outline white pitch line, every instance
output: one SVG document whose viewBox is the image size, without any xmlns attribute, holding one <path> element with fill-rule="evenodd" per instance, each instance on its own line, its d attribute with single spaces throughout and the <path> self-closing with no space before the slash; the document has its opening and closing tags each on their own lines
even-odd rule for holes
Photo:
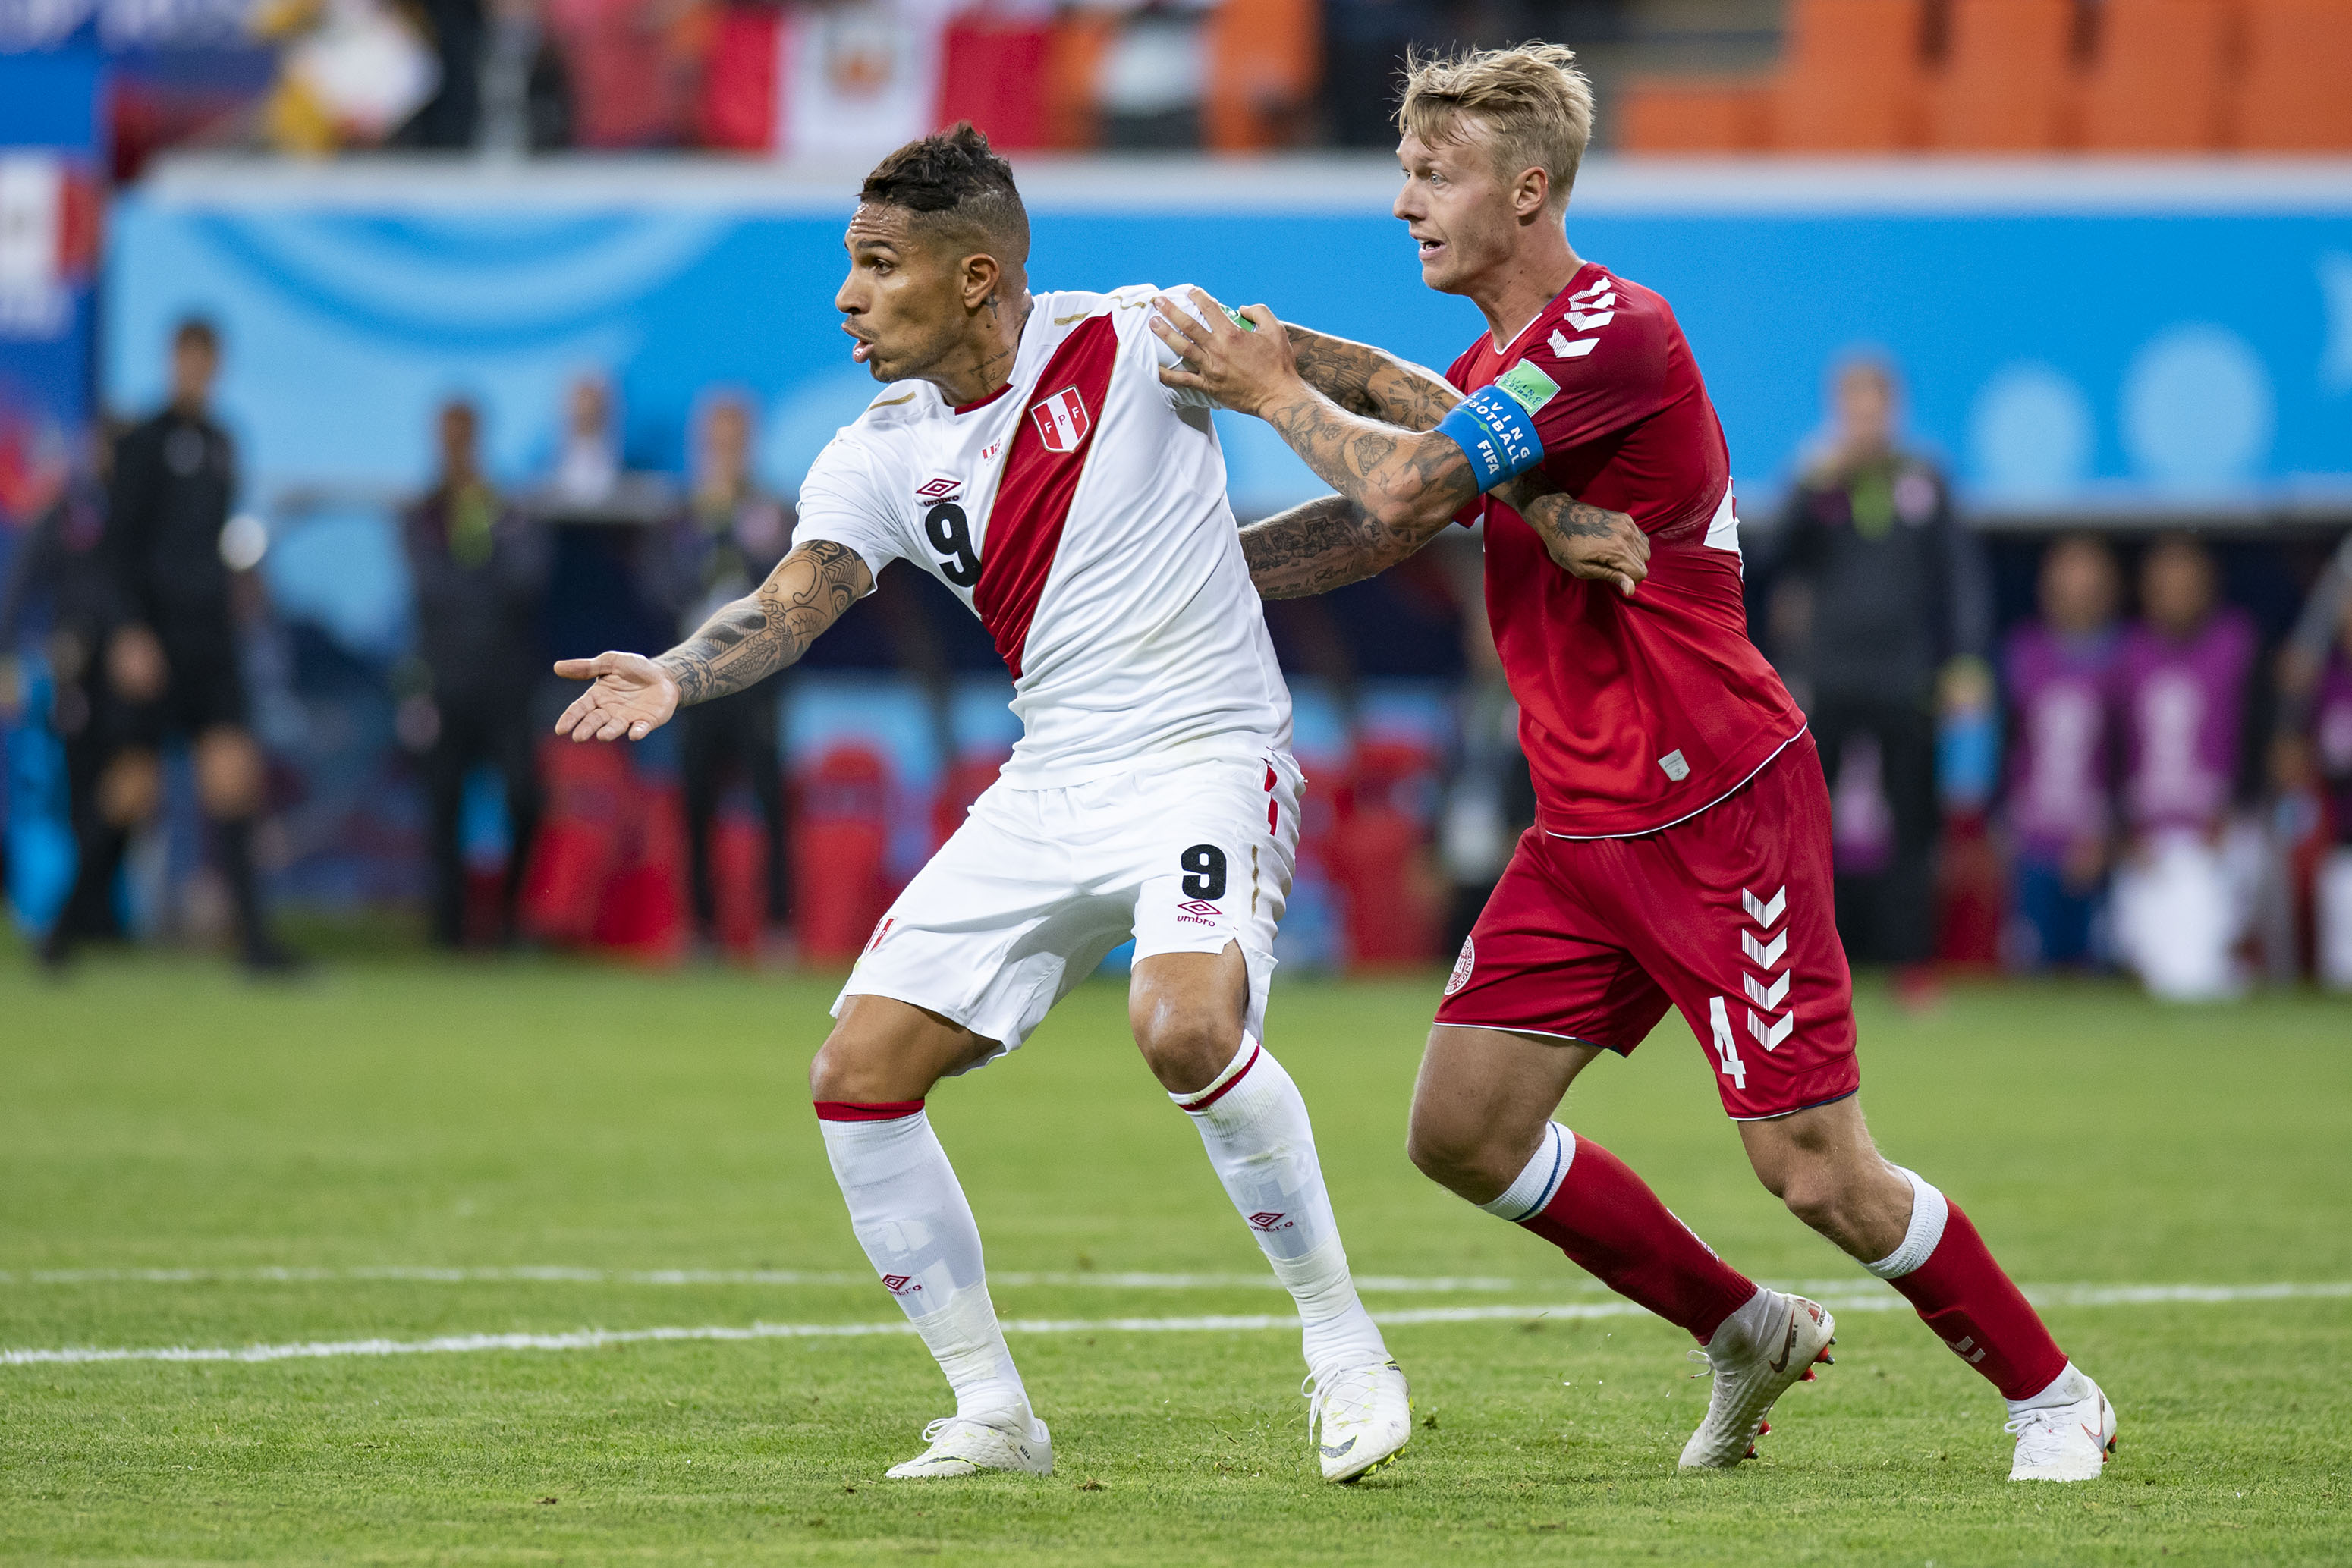
<svg viewBox="0 0 2352 1568">
<path fill-rule="evenodd" d="M 912 1333 L 912 1324 L 901 1322 L 824 1324 L 766 1323 L 440 1336 L 424 1340 L 373 1339 L 205 1347 L 83 1347 L 0 1349 L 0 1365 L 66 1364 L 121 1362 L 258 1363 L 352 1356 L 388 1356 L 514 1350 L 570 1351 L 642 1343 L 842 1338 Z M 2043 1305 L 2095 1306 L 2352 1298 L 2352 1282 L 2227 1285 L 2174 1284 L 2026 1287 L 2027 1298 Z M 1296 1316 L 1286 1313 L 1079 1320 L 1013 1319 L 1003 1322 L 1004 1333 L 1019 1334 L 1236 1332 L 1297 1329 Z M 1580 1320 L 1643 1315 L 1646 1310 L 1626 1301 L 1412 1309 L 1372 1314 L 1377 1322 L 1390 1327 L 1484 1321 Z M 1891 1290 L 1870 1294 L 1825 1293 L 1825 1303 L 1841 1312 L 1896 1311 L 1907 1304 Z"/>
<path fill-rule="evenodd" d="M 343 1269 L 270 1267 L 242 1269 L 81 1269 L 0 1271 L 0 1285 L 70 1285 L 98 1283 L 292 1283 L 380 1281 L 457 1284 L 512 1282 L 667 1286 L 871 1286 L 875 1276 L 864 1273 L 764 1270 L 626 1270 L 569 1267 L 457 1268 L 428 1266 L 364 1266 Z M 1270 1273 L 1165 1273 L 1088 1271 L 992 1273 L 992 1285 L 1145 1290 L 1284 1289 Z M 1505 1277 L 1419 1277 L 1360 1275 L 1354 1280 L 1359 1291 L 1405 1292 L 1504 1291 L 1541 1286 Z"/>
</svg>

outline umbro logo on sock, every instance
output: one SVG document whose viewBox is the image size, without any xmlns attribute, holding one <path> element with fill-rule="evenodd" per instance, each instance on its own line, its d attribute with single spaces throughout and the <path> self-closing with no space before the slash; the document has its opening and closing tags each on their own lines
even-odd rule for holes
<svg viewBox="0 0 2352 1568">
<path fill-rule="evenodd" d="M 922 1286 L 909 1276 L 894 1274 L 883 1277 L 882 1283 L 896 1296 L 920 1291 Z"/>
<path fill-rule="evenodd" d="M 1288 1217 L 1285 1213 L 1274 1212 L 1261 1212 L 1246 1217 L 1250 1225 L 1263 1232 L 1270 1232 L 1276 1229 L 1289 1228 Z"/>
</svg>

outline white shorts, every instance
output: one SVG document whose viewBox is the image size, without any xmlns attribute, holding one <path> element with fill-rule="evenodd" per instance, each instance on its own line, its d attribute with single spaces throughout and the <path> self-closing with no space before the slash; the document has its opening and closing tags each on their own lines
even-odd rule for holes
<svg viewBox="0 0 2352 1568">
<path fill-rule="evenodd" d="M 882 918 L 832 1010 L 836 1018 L 849 996 L 887 996 L 944 1016 L 1002 1046 L 985 1061 L 1017 1048 L 1058 1000 L 1132 936 L 1138 960 L 1166 953 L 1217 953 L 1237 943 L 1249 969 L 1248 1029 L 1261 1037 L 1275 933 L 1293 881 L 1303 777 L 1288 754 L 1270 749 L 1256 761 L 1219 760 L 1152 768 L 1064 789 L 1013 789 L 1000 781 L 982 794 L 964 822 L 915 877 Z"/>
</svg>

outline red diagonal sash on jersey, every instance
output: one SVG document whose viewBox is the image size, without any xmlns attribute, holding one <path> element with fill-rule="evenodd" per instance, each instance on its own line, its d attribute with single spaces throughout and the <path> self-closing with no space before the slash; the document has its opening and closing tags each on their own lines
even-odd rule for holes
<svg viewBox="0 0 2352 1568">
<path fill-rule="evenodd" d="M 1012 439 L 1003 474 L 985 531 L 982 570 L 972 597 L 975 608 L 1015 679 L 1021 678 L 1026 637 L 1048 577 L 1104 407 L 1118 345 L 1111 318 L 1102 314 L 1083 321 L 1048 360 Z"/>
</svg>

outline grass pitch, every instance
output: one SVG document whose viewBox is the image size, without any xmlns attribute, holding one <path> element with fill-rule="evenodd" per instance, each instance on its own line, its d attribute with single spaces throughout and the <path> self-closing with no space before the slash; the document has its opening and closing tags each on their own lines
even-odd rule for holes
<svg viewBox="0 0 2352 1568">
<path fill-rule="evenodd" d="M 1320 1485 L 1306 1448 L 1295 1330 L 1113 1327 L 1112 1321 L 1287 1314 L 1196 1144 L 1126 1042 L 1120 991 L 1086 988 L 1014 1058 L 936 1093 L 932 1113 L 980 1217 L 1005 1315 L 1055 1326 L 1013 1342 L 1057 1447 L 1057 1475 L 898 1486 L 878 1479 L 949 1401 L 919 1341 L 902 1336 L 665 1340 L 242 1362 L 0 1363 L 0 1553 L 26 1561 L 1067 1563 L 2337 1563 L 2352 1557 L 2352 1297 L 2053 1305 L 2054 1330 L 2119 1404 L 2123 1448 L 2105 1480 L 2084 1487 L 2009 1487 L 1999 1401 L 1906 1312 L 1863 1310 L 1877 1289 L 1755 1186 L 1688 1032 L 1673 1019 L 1632 1062 L 1596 1064 L 1566 1114 L 1646 1174 L 1675 1208 L 1748 1272 L 1844 1291 L 1837 1366 L 1785 1400 L 1760 1459 L 1727 1475 L 1678 1476 L 1674 1460 L 1706 1397 L 1675 1331 L 1645 1319 L 1540 1312 L 1609 1301 L 1546 1247 L 1425 1184 L 1402 1157 L 1406 1100 L 1435 981 L 1279 988 L 1270 1040 L 1307 1092 L 1351 1253 L 1375 1313 L 1528 1309 L 1390 1328 L 1423 1421 L 1402 1463 L 1353 1490 Z M 710 973 L 650 976 L 543 963 L 346 962 L 301 988 L 259 990 L 194 961 L 99 959 L 61 988 L 0 973 L 0 1350 L 215 1348 L 897 1322 L 847 1230 L 800 1076 L 824 1027 L 829 984 Z M 2113 986 L 1962 988 L 1925 1019 L 1864 999 L 1865 1100 L 1885 1146 L 1960 1199 L 2020 1279 L 2036 1286 L 2352 1281 L 2352 1006 L 2294 997 L 2213 1010 L 2163 1009 Z"/>
</svg>

